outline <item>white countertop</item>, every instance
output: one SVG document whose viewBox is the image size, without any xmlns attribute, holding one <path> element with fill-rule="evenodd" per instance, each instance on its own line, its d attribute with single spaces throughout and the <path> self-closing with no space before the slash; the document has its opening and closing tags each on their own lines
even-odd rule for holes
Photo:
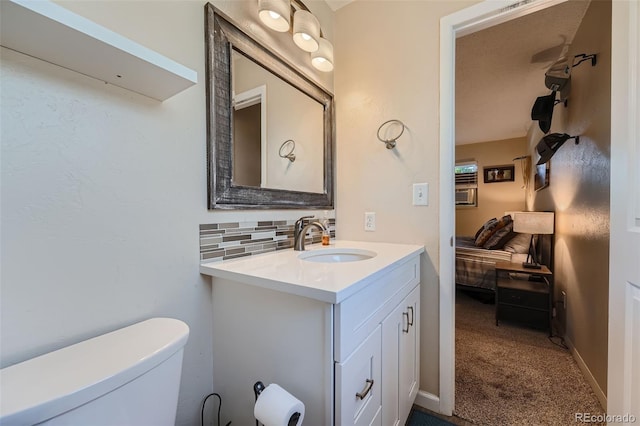
<svg viewBox="0 0 640 426">
<path fill-rule="evenodd" d="M 397 265 L 423 252 L 425 248 L 421 245 L 333 240 L 329 247 L 318 244 L 308 245 L 304 252 L 289 249 L 235 259 L 201 264 L 200 270 L 202 274 L 231 280 L 335 304 L 339 303 L 363 288 L 370 280 L 383 274 Z M 302 253 L 327 249 L 350 248 L 372 251 L 378 254 L 373 258 L 354 262 L 334 263 L 320 263 L 303 260 L 297 257 Z"/>
</svg>

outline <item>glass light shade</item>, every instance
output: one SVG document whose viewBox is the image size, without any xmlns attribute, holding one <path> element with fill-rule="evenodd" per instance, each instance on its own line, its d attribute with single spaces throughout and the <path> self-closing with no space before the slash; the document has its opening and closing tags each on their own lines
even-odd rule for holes
<svg viewBox="0 0 640 426">
<path fill-rule="evenodd" d="M 332 71 L 334 67 L 333 62 L 334 62 L 333 47 L 331 43 L 327 40 L 323 38 L 319 38 L 319 49 L 316 51 L 311 53 L 311 57 L 312 65 L 317 69 L 324 72 L 328 72 Z"/>
<path fill-rule="evenodd" d="M 268 27 L 279 32 L 285 32 L 289 30 L 290 26 L 291 7 L 290 0 L 259 0 L 258 5 L 258 12 L 260 20 Z"/>
<path fill-rule="evenodd" d="M 294 13 L 293 34 L 293 39 L 296 45 L 303 50 L 309 52 L 314 52 L 319 49 L 320 29 L 320 24 L 317 18 L 310 12 L 303 10 L 299 10 Z"/>
</svg>

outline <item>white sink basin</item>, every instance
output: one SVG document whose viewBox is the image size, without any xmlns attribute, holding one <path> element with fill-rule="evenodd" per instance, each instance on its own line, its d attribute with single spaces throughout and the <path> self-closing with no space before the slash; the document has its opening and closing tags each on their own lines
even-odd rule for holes
<svg viewBox="0 0 640 426">
<path fill-rule="evenodd" d="M 298 256 L 301 260 L 324 263 L 339 263 L 359 261 L 370 259 L 376 256 L 378 253 L 371 251 L 362 249 L 340 248 L 329 248 L 325 249 L 319 249 L 302 253 Z"/>
</svg>

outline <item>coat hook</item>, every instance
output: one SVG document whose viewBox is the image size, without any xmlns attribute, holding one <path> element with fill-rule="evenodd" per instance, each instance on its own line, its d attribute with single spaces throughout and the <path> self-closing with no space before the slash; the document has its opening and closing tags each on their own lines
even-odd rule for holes
<svg viewBox="0 0 640 426">
<path fill-rule="evenodd" d="M 575 62 L 575 60 L 579 59 L 577 63 L 572 63 L 572 68 L 576 67 L 577 66 L 583 62 L 589 60 L 591 60 L 591 65 L 592 67 L 596 65 L 597 61 L 597 54 L 578 54 L 574 56 L 574 61 L 572 62 Z"/>
<path fill-rule="evenodd" d="M 377 136 L 380 141 L 386 144 L 386 149 L 391 149 L 395 147 L 397 139 L 402 135 L 406 127 L 402 121 L 395 119 L 391 119 L 381 124 L 377 132 Z M 386 128 L 388 129 L 391 128 L 393 124 L 400 125 L 401 128 L 398 134 L 394 137 L 389 138 L 385 139 L 382 138 L 380 133 L 383 127 L 388 124 L 390 125 Z"/>
</svg>

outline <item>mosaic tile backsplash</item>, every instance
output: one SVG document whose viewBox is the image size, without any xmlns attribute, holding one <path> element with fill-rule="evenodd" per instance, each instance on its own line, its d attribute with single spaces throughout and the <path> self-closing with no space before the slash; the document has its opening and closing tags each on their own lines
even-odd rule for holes
<svg viewBox="0 0 640 426">
<path fill-rule="evenodd" d="M 200 262 L 212 262 L 259 254 L 293 247 L 293 238 L 295 219 L 289 220 L 235 222 L 204 224 L 199 225 L 200 257 Z M 306 237 L 305 244 L 321 243 L 321 232 L 313 227 Z M 335 239 L 335 219 L 328 219 L 331 237 Z"/>
</svg>

